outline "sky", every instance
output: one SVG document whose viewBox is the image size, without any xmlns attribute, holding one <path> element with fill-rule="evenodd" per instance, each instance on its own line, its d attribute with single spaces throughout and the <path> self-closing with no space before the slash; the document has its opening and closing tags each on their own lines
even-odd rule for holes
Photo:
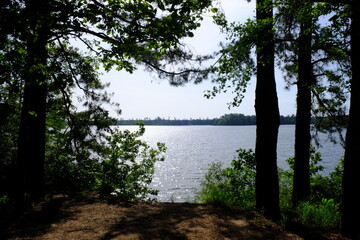
<svg viewBox="0 0 360 240">
<path fill-rule="evenodd" d="M 121 119 L 140 119 L 149 118 L 153 119 L 157 117 L 175 119 L 216 118 L 229 113 L 241 113 L 247 115 L 255 115 L 254 107 L 255 85 L 255 79 L 253 78 L 248 87 L 243 101 L 239 107 L 228 109 L 228 103 L 232 100 L 233 96 L 230 92 L 225 94 L 221 94 L 212 99 L 206 99 L 204 96 L 204 91 L 212 89 L 213 85 L 209 80 L 195 86 L 192 82 L 180 87 L 170 86 L 166 79 L 156 79 L 155 75 L 145 71 L 141 67 L 132 74 L 121 71 L 119 72 L 114 70 L 107 73 L 103 73 L 101 77 L 102 81 L 111 83 L 108 92 L 114 92 L 113 101 L 120 103 L 120 107 L 122 111 L 122 115 L 116 115 L 114 110 L 110 107 L 107 108 L 112 116 Z M 194 51 L 199 54 L 211 53 L 220 48 L 220 42 L 225 42 L 225 35 L 220 33 L 219 29 L 212 21 L 210 15 L 205 15 L 201 27 L 194 32 L 194 37 L 185 40 L 190 47 Z M 221 0 L 221 5 L 228 20 L 244 22 L 248 18 L 255 16 L 255 0 L 249 3 L 245 0 Z M 295 114 L 295 94 L 294 89 L 288 90 L 285 89 L 285 83 L 279 71 L 276 74 L 279 105 L 281 115 L 288 115 Z"/>
</svg>

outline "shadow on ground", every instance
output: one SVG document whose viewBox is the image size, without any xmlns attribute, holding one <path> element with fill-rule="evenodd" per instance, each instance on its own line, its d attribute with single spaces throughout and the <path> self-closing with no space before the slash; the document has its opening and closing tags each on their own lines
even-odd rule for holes
<svg viewBox="0 0 360 240">
<path fill-rule="evenodd" d="M 108 204 L 98 200 L 90 201 L 62 201 L 61 205 L 52 212 L 51 208 L 35 211 L 24 216 L 6 230 L 3 239 L 28 239 L 41 240 L 48 239 L 55 240 L 59 239 L 64 240 L 88 240 L 149 239 L 159 239 L 163 240 L 172 239 L 259 239 L 302 239 L 298 236 L 285 231 L 277 225 L 254 212 L 231 208 L 209 205 L 182 203 L 128 203 Z"/>
</svg>

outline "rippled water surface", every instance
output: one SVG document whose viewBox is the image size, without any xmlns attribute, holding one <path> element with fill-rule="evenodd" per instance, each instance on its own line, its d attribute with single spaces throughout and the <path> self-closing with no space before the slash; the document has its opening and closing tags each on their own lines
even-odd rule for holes
<svg viewBox="0 0 360 240">
<path fill-rule="evenodd" d="M 169 201 L 182 202 L 194 200 L 194 191 L 199 188 L 199 184 L 207 170 L 210 163 L 220 161 L 224 163 L 224 166 L 228 166 L 236 154 L 236 149 L 240 148 L 247 149 L 255 147 L 255 134 L 256 126 L 146 126 L 146 131 L 142 139 L 154 147 L 158 141 L 165 143 L 168 149 L 165 155 L 165 162 L 157 162 L 152 187 L 159 190 L 158 200 L 166 202 Z M 278 163 L 279 167 L 287 169 L 288 167 L 285 160 L 293 155 L 294 149 L 294 131 L 295 129 L 293 125 L 284 125 L 279 128 L 278 149 Z M 325 135 L 320 135 L 320 141 L 323 147 L 316 150 L 322 153 L 323 159 L 322 165 L 325 167 L 324 174 L 326 174 L 333 169 L 344 152 L 340 144 L 334 144 L 328 140 Z M 120 126 L 121 129 L 127 128 L 131 130 L 136 130 L 137 126 Z"/>
</svg>

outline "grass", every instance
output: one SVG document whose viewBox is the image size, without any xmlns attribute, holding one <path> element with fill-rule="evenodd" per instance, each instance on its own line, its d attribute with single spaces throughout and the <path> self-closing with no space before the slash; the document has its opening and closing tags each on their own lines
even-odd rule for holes
<svg viewBox="0 0 360 240">
<path fill-rule="evenodd" d="M 298 205 L 296 210 L 302 222 L 326 229 L 329 228 L 333 229 L 334 228 L 338 228 L 340 223 L 340 217 L 339 208 L 337 204 L 335 203 L 333 199 L 321 199 L 323 200 L 319 203 L 303 202 Z"/>
</svg>

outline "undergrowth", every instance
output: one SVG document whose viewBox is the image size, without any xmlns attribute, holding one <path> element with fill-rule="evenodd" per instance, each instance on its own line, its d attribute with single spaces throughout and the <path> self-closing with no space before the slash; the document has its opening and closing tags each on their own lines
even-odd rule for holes
<svg viewBox="0 0 360 240">
<path fill-rule="evenodd" d="M 320 153 L 316 153 L 312 148 L 310 163 L 311 187 L 311 198 L 306 201 L 300 203 L 294 208 L 292 201 L 292 188 L 294 159 L 290 157 L 287 161 L 290 167 L 290 170 L 279 169 L 280 205 L 282 213 L 282 219 L 280 223 L 285 226 L 289 223 L 296 221 L 306 225 L 312 226 L 325 229 L 336 229 L 339 227 L 340 217 L 339 209 L 341 188 L 341 182 L 343 170 L 343 161 L 341 160 L 334 170 L 328 176 L 324 176 L 319 173 L 324 169 L 319 163 L 322 161 Z M 255 159 L 255 153 L 251 150 L 238 149 L 236 158 L 231 163 L 231 167 L 223 168 L 223 164 L 218 162 L 211 164 L 208 171 L 205 175 L 200 188 L 196 193 L 195 201 L 206 203 L 229 206 L 238 206 L 244 209 L 252 210 L 255 206 L 255 176 L 256 172 Z"/>
</svg>

